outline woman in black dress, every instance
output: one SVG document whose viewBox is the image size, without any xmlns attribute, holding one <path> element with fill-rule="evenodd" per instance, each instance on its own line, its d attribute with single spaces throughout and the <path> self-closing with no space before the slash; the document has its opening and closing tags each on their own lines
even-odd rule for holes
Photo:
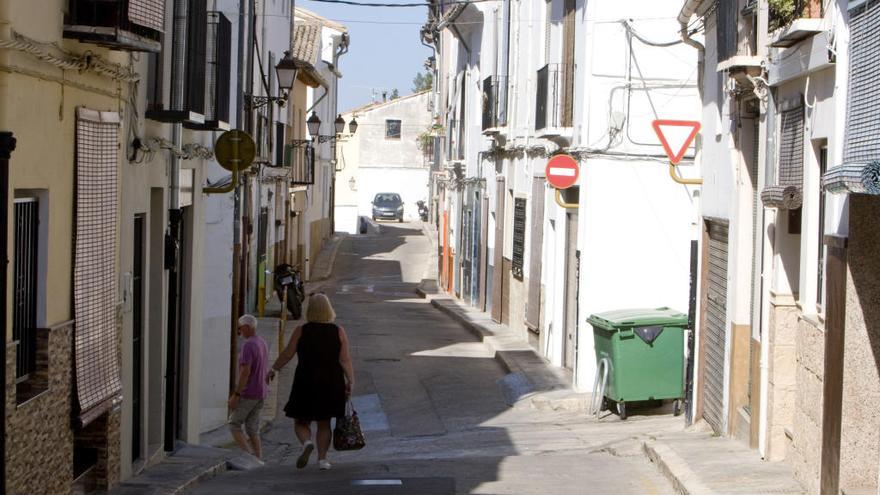
<svg viewBox="0 0 880 495">
<path fill-rule="evenodd" d="M 351 394 L 354 383 L 354 375 L 346 333 L 343 328 L 335 324 L 335 313 L 327 297 L 323 294 L 316 294 L 309 297 L 306 313 L 307 323 L 296 328 L 287 346 L 274 363 L 268 377 L 269 380 L 297 354 L 298 362 L 289 399 L 284 409 L 287 416 L 295 419 L 295 434 L 304 447 L 296 463 L 298 469 L 305 467 L 313 450 L 317 445 L 319 469 L 330 470 L 330 464 L 326 459 L 332 436 L 330 425 L 331 418 L 344 416 L 347 398 Z M 310 426 L 313 421 L 317 423 L 315 442 L 312 441 Z"/>
</svg>

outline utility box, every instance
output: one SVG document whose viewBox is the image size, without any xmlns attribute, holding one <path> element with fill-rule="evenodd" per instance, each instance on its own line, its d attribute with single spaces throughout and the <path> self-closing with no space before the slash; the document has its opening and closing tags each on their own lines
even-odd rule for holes
<svg viewBox="0 0 880 495">
<path fill-rule="evenodd" d="M 602 405 L 599 410 L 607 409 L 608 401 L 615 402 L 621 419 L 626 419 L 626 402 L 674 399 L 674 413 L 679 415 L 684 394 L 684 331 L 688 323 L 687 315 L 665 307 L 653 309 L 627 309 L 607 312 L 591 315 L 587 321 L 593 326 L 597 369 L 597 386 L 593 393 L 602 393 Z"/>
</svg>

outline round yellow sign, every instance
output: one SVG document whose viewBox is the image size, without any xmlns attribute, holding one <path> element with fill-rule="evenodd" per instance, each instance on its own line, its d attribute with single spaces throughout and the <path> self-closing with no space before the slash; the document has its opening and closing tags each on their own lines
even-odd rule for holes
<svg viewBox="0 0 880 495">
<path fill-rule="evenodd" d="M 255 143 L 249 134 L 243 131 L 235 129 L 223 133 L 217 140 L 215 144 L 214 151 L 215 156 L 219 164 L 224 168 L 232 172 L 245 170 L 251 165 L 256 155 L 256 148 Z"/>
</svg>

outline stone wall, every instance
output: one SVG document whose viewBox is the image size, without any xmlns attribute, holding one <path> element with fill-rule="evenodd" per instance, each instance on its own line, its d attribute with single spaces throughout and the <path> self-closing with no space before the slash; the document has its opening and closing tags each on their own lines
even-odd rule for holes
<svg viewBox="0 0 880 495">
<path fill-rule="evenodd" d="M 795 338 L 796 348 L 796 367 L 795 371 L 796 387 L 792 440 L 789 446 L 790 460 L 796 479 L 803 484 L 808 493 L 819 493 L 819 479 L 822 445 L 822 421 L 824 370 L 824 331 L 808 320 L 801 318 Z"/>
<path fill-rule="evenodd" d="M 844 351 L 840 467 L 840 486 L 844 489 L 870 489 L 866 492 L 877 493 L 880 456 L 880 414 L 877 409 L 880 402 L 880 321 L 880 261 L 876 251 L 880 244 L 880 199 L 858 195 L 850 197 L 850 227 L 846 297 L 846 313 Z"/>
<path fill-rule="evenodd" d="M 73 434 L 71 428 L 72 337 L 74 326 L 70 322 L 45 331 L 47 335 L 48 375 L 48 387 L 44 392 L 16 406 L 15 365 L 16 353 L 14 345 L 7 345 L 6 350 L 6 444 L 5 461 L 6 477 L 6 494 L 29 494 L 42 493 L 61 494 L 70 492 L 73 479 Z"/>
<path fill-rule="evenodd" d="M 789 441 L 786 436 L 786 430 L 792 430 L 795 408 L 796 380 L 797 358 L 795 336 L 798 330 L 798 311 L 793 302 L 777 300 L 771 302 L 769 318 L 768 343 L 769 347 L 768 372 L 769 377 L 768 392 L 768 418 L 767 459 L 771 461 L 780 461 L 786 459 Z"/>
</svg>

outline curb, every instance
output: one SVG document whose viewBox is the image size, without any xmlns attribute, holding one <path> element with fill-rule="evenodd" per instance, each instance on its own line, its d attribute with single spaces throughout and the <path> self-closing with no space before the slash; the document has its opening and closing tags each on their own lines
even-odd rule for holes
<svg viewBox="0 0 880 495">
<path fill-rule="evenodd" d="M 335 239 L 331 241 L 333 245 L 330 249 L 329 258 L 326 269 L 321 273 L 316 273 L 316 276 L 307 281 L 307 283 L 314 283 L 324 281 L 330 278 L 331 274 L 332 274 L 339 248 L 343 241 L 348 237 L 348 233 L 336 233 L 334 235 Z"/>
<path fill-rule="evenodd" d="M 514 375 L 523 378 L 527 384 L 519 383 L 517 397 L 513 402 L 518 404 L 524 402 L 532 409 L 543 411 L 566 411 L 583 412 L 587 410 L 589 402 L 588 394 L 577 393 L 569 388 L 540 388 L 548 385 L 546 380 L 542 383 L 539 376 L 530 374 L 523 364 L 523 354 L 538 361 L 544 361 L 528 343 L 516 339 L 510 335 L 499 335 L 469 319 L 455 299 L 445 295 L 428 298 L 432 306 L 449 317 L 490 347 L 494 353 L 494 358 L 509 377 Z M 423 293 L 421 285 L 417 292 Z"/>
<path fill-rule="evenodd" d="M 644 441 L 642 447 L 645 455 L 661 472 L 670 482 L 676 492 L 682 495 L 700 495 L 714 493 L 709 488 L 702 484 L 697 474 L 672 449 L 654 441 Z"/>
</svg>

